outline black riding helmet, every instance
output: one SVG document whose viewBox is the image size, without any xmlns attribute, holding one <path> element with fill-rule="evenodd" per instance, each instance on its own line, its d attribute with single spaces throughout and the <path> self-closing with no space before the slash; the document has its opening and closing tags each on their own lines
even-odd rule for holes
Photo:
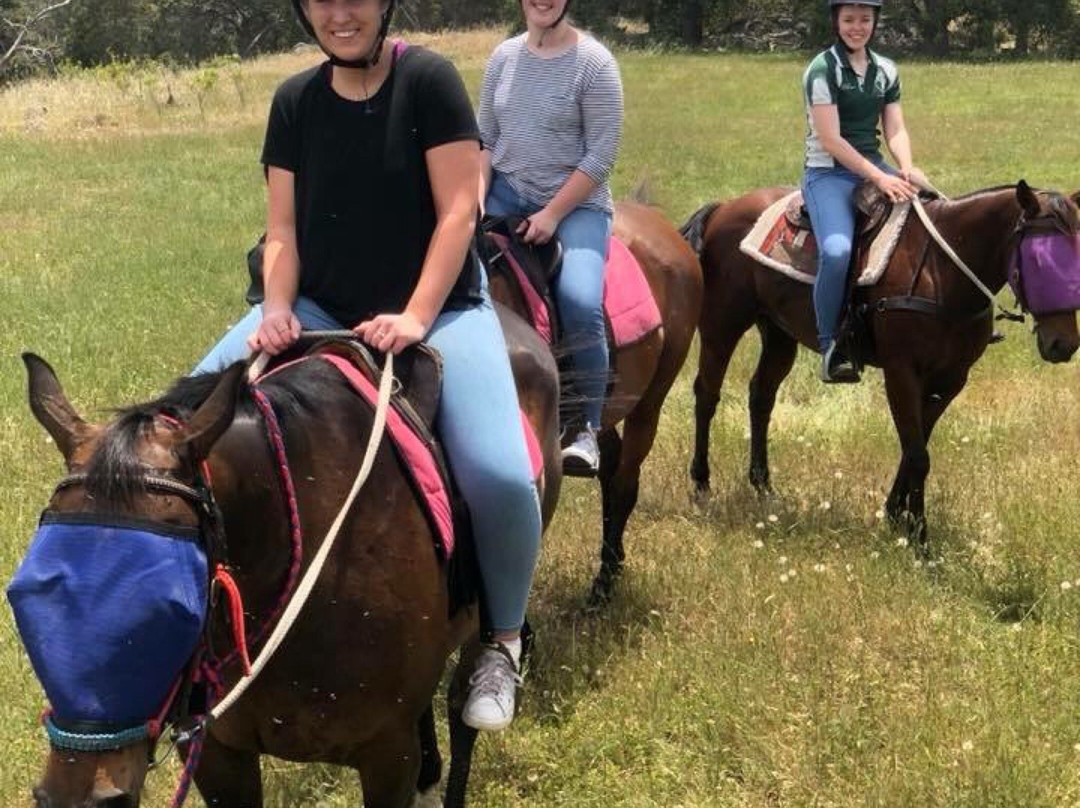
<svg viewBox="0 0 1080 808">
<path fill-rule="evenodd" d="M 337 66 L 356 68 L 367 68 L 375 66 L 378 62 L 381 54 L 383 44 L 387 36 L 396 5 L 396 0 L 387 0 L 387 7 L 383 15 L 379 31 L 374 44 L 367 56 L 357 60 L 342 60 L 323 48 L 331 63 Z M 293 9 L 301 25 L 307 33 L 318 43 L 318 39 L 312 26 L 303 8 L 305 0 L 292 0 Z"/>
<path fill-rule="evenodd" d="M 883 0 L 828 0 L 828 4 L 831 16 L 834 34 L 838 43 L 847 50 L 851 51 L 842 40 L 839 35 L 838 17 L 841 7 L 849 5 L 865 6 L 873 9 L 874 15 L 874 30 L 867 44 L 873 41 L 875 35 L 883 4 Z"/>
</svg>

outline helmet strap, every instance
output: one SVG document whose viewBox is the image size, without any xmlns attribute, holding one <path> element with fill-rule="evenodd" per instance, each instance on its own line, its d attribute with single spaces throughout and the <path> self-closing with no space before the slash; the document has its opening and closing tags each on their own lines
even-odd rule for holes
<svg viewBox="0 0 1080 808">
<path fill-rule="evenodd" d="M 843 40 L 839 33 L 839 18 L 840 6 L 833 6 L 831 15 L 833 24 L 833 29 L 837 44 L 845 50 L 849 55 L 855 52 Z M 872 7 L 874 15 L 874 23 L 873 30 L 864 47 L 868 49 L 874 41 L 876 34 L 880 18 L 880 7 Z"/>
</svg>

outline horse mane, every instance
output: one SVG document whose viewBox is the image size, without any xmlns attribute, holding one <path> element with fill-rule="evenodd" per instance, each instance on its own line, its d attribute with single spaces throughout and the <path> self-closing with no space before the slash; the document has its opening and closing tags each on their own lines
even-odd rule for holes
<svg viewBox="0 0 1080 808">
<path fill-rule="evenodd" d="M 151 429 L 156 419 L 164 414 L 183 422 L 189 418 L 211 395 L 223 375 L 223 371 L 179 378 L 161 397 L 115 410 L 117 415 L 105 429 L 101 439 L 85 469 L 87 493 L 101 502 L 112 505 L 130 504 L 134 496 L 144 491 L 146 468 L 138 456 L 139 440 Z M 260 383 L 259 388 L 270 404 L 284 433 L 316 413 L 333 406 L 333 401 L 352 396 L 340 375 L 326 362 L 303 362 L 290 367 L 287 373 L 277 374 Z M 240 384 L 234 418 L 259 416 L 250 385 L 245 381 Z"/>
</svg>

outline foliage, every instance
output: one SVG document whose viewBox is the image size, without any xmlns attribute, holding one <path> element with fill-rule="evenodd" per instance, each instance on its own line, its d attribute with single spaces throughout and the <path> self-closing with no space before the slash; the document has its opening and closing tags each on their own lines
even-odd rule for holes
<svg viewBox="0 0 1080 808">
<path fill-rule="evenodd" d="M 245 58 L 258 53 L 286 50 L 304 37 L 287 0 L 74 0 L 74 5 L 36 26 L 30 45 L 6 65 L 0 59 L 0 81 L 64 60 L 90 65 L 117 59 L 161 59 L 186 65 L 229 53 Z M 605 38 L 630 43 L 767 51 L 818 48 L 832 39 L 826 0 L 572 0 L 571 15 L 577 22 Z M 1076 0 L 887 0 L 880 41 L 891 52 L 919 52 L 938 57 L 1050 54 L 1071 56 L 1080 53 L 1080 20 Z M 496 25 L 509 27 L 520 26 L 519 0 L 399 0 L 398 25 L 412 30 L 429 31 Z M 45 0 L 0 0 L 0 18 L 14 23 L 46 5 Z M 14 36 L 15 25 L 0 22 L 0 57 Z"/>
</svg>

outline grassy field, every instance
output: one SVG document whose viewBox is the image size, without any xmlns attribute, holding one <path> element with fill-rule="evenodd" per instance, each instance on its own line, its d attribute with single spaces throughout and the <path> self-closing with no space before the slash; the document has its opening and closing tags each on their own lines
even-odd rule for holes
<svg viewBox="0 0 1080 808">
<path fill-rule="evenodd" d="M 1080 806 L 1080 556 L 1077 552 L 1080 388 L 1077 366 L 1042 365 L 1027 328 L 1010 324 L 1006 343 L 991 348 L 934 436 L 928 502 L 934 552 L 922 563 L 882 524 L 880 511 L 898 454 L 878 373 L 854 389 L 825 389 L 815 380 L 813 358 L 802 354 L 776 405 L 772 450 L 776 499 L 759 502 L 746 481 L 745 385 L 757 352 L 753 337 L 737 353 L 713 431 L 713 495 L 694 503 L 686 472 L 691 448 L 693 359 L 671 394 L 627 537 L 628 567 L 615 602 L 599 617 L 582 614 L 582 600 L 596 563 L 600 518 L 597 486 L 569 480 L 556 522 L 547 535 L 532 608 L 540 643 L 523 710 L 512 730 L 479 744 L 472 801 L 479 806 L 747 806 Z M 268 99 L 277 82 L 318 57 L 298 53 L 201 74 L 131 70 L 15 86 L 0 94 L 0 579 L 11 576 L 61 468 L 58 455 L 28 413 L 20 351 L 35 350 L 54 364 L 81 411 L 103 418 L 112 406 L 152 396 L 189 367 L 243 310 L 244 252 L 261 229 L 263 202 L 258 157 Z M 646 178 L 658 204 L 678 222 L 705 201 L 798 178 L 803 123 L 798 88 L 801 57 L 623 53 L 628 122 L 614 185 L 621 195 Z M 1070 191 L 1080 186 L 1080 64 L 985 65 L 919 64 L 904 70 L 905 108 L 919 163 L 944 191 L 953 193 L 1019 180 Z M 43 700 L 5 608 L 0 611 L 0 807 L 25 804 L 46 747 L 36 722 Z M 359 805 L 359 789 L 351 772 L 267 762 L 268 805 L 338 807 Z M 497 32 L 415 38 L 454 58 L 474 91 Z M 167 806 L 176 769 L 152 774 L 149 806 Z"/>
</svg>

